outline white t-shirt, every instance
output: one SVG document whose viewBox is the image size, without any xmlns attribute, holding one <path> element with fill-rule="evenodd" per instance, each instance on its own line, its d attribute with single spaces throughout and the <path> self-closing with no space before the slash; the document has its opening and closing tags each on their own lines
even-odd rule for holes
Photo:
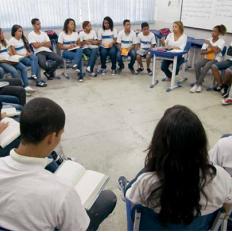
<svg viewBox="0 0 232 232">
<path fill-rule="evenodd" d="M 156 45 L 156 40 L 154 35 L 151 31 L 149 34 L 150 35 L 144 35 L 143 32 L 140 32 L 138 35 L 137 40 L 138 38 L 138 43 L 140 44 L 140 48 L 146 50 L 151 48 L 153 46 L 151 45 Z"/>
<path fill-rule="evenodd" d="M 219 54 L 218 52 L 215 58 L 215 60 L 219 61 L 218 62 L 222 61 L 222 53 L 221 53 L 225 45 L 225 42 L 223 38 L 219 38 L 216 42 L 213 42 L 213 38 L 211 37 L 212 38 L 208 39 L 213 47 L 218 47 L 220 50 Z M 204 43 L 202 46 L 202 50 L 206 50 L 208 47 L 208 45 Z"/>
<path fill-rule="evenodd" d="M 170 33 L 167 37 L 165 41 L 165 45 L 167 46 L 176 47 L 180 48 L 181 51 L 184 51 L 185 47 L 187 43 L 187 38 L 186 34 L 182 34 L 179 38 L 179 39 L 175 41 L 174 37 L 174 33 Z"/>
<path fill-rule="evenodd" d="M 9 44 L 7 40 L 5 39 L 7 45 L 5 46 L 2 44 L 0 44 L 0 58 L 3 59 L 7 59 L 9 56 L 8 52 Z"/>
<path fill-rule="evenodd" d="M 228 136 L 230 137 L 222 138 L 220 139 L 209 152 L 210 159 L 213 163 L 222 167 L 232 176 L 232 136 Z"/>
<path fill-rule="evenodd" d="M 88 33 L 87 33 L 83 31 L 81 31 L 79 35 L 80 39 L 81 42 L 87 40 L 96 40 L 98 39 L 95 31 L 93 30 L 92 30 Z M 99 46 L 95 45 L 84 45 L 83 49 L 84 48 L 96 48 Z"/>
<path fill-rule="evenodd" d="M 52 231 L 56 228 L 59 230 L 77 230 L 86 230 L 89 224 L 89 218 L 84 208 L 81 204 L 80 198 L 72 186 L 63 184 L 54 174 L 44 169 L 47 163 L 47 158 L 37 158 L 22 156 L 18 155 L 13 149 L 8 157 L 0 158 L 0 224 L 1 227 L 11 230 L 31 231 L 35 230 L 40 231 Z"/>
<path fill-rule="evenodd" d="M 137 44 L 136 32 L 132 31 L 128 34 L 123 30 L 119 32 L 117 40 L 117 43 L 121 44 L 121 48 L 129 48 L 133 45 Z"/>
<path fill-rule="evenodd" d="M 18 40 L 14 37 L 12 37 L 9 41 L 9 46 L 13 46 L 15 49 L 17 54 L 24 56 L 26 55 L 27 51 L 24 45 L 24 43 L 22 39 Z"/>
<path fill-rule="evenodd" d="M 65 45 L 76 44 L 76 43 L 79 39 L 79 36 L 77 32 L 72 32 L 72 34 L 66 34 L 63 30 L 59 35 L 58 39 L 58 43 Z"/>
<path fill-rule="evenodd" d="M 113 42 L 113 40 L 117 38 L 117 30 L 114 28 L 112 32 L 110 29 L 106 30 L 104 30 L 101 28 L 100 30 L 99 28 L 98 35 L 98 40 L 102 41 L 101 42 L 101 46 L 105 47 L 104 46 L 104 44 L 114 43 Z"/>
<path fill-rule="evenodd" d="M 205 197 L 201 194 L 200 205 L 204 207 L 202 207 L 201 214 L 204 215 L 209 214 L 213 212 L 222 207 L 224 203 L 232 203 L 232 180 L 229 174 L 222 168 L 218 166 L 215 166 L 217 172 L 214 178 L 209 184 L 205 186 L 204 191 L 208 198 L 207 206 L 206 207 L 206 201 Z M 155 172 L 148 172 L 139 176 L 138 178 L 126 192 L 126 196 L 132 203 L 136 204 L 140 204 L 146 207 L 152 208 L 152 203 L 147 199 L 150 195 L 155 189 L 159 187 L 159 179 Z M 160 208 L 153 209 L 159 214 Z"/>
<path fill-rule="evenodd" d="M 48 36 L 45 32 L 41 31 L 40 30 L 40 34 L 38 34 L 33 31 L 29 33 L 28 38 L 30 44 L 38 42 L 40 43 L 45 42 L 49 42 L 50 40 Z M 53 52 L 47 47 L 43 47 L 45 46 L 38 48 L 33 48 L 34 52 L 36 53 L 44 51 L 51 52 Z"/>
</svg>

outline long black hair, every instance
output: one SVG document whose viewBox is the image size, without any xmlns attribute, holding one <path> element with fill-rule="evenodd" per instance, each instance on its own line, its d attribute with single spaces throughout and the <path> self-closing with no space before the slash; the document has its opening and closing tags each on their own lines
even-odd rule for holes
<svg viewBox="0 0 232 232">
<path fill-rule="evenodd" d="M 76 30 L 76 24 L 75 20 L 71 18 L 67 18 L 64 23 L 63 30 L 67 35 L 68 31 L 68 25 L 70 21 L 73 21 L 74 23 L 74 28 L 73 32 L 77 31 Z"/>
<path fill-rule="evenodd" d="M 11 32 L 11 36 L 14 37 L 15 37 L 15 32 L 16 34 L 17 30 L 22 29 L 22 38 L 24 45 L 24 46 L 28 52 L 32 51 L 30 49 L 29 43 L 23 32 L 23 30 L 22 26 L 16 24 L 12 26 Z"/>
<path fill-rule="evenodd" d="M 111 31 L 113 31 L 114 25 L 113 20 L 108 16 L 106 16 L 103 20 L 102 26 L 103 30 L 107 30 L 106 29 L 104 25 L 104 21 L 107 21 L 109 23 L 109 27 Z"/>
<path fill-rule="evenodd" d="M 187 224 L 191 223 L 194 217 L 200 215 L 201 206 L 200 203 L 201 193 L 207 200 L 207 196 L 203 190 L 205 185 L 215 177 L 216 170 L 213 166 L 209 164 L 207 148 L 207 137 L 202 124 L 198 117 L 191 110 L 184 106 L 175 105 L 167 110 L 155 129 L 151 143 L 148 149 L 148 153 L 145 162 L 145 170 L 151 172 L 155 172 L 159 178 L 160 182 L 160 187 L 154 190 L 149 197 L 149 201 L 156 198 L 156 205 L 153 206 L 162 208 L 159 214 L 161 222 L 166 223 Z"/>
</svg>

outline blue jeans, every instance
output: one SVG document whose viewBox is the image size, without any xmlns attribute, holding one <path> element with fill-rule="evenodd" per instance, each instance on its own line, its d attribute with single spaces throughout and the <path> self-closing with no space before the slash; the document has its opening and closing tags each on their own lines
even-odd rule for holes
<svg viewBox="0 0 232 232">
<path fill-rule="evenodd" d="M 83 53 L 89 58 L 88 63 L 87 67 L 88 66 L 90 66 L 90 69 L 92 73 L 95 65 L 95 64 L 98 54 L 98 48 L 85 48 L 84 50 L 83 48 Z"/>
<path fill-rule="evenodd" d="M 2 79 L 4 75 L 4 73 L 5 73 L 3 68 L 1 66 L 0 68 L 0 79 Z"/>
<path fill-rule="evenodd" d="M 170 78 L 172 77 L 172 73 L 169 69 L 169 66 L 174 62 L 170 60 L 163 60 L 161 66 L 161 70 L 165 73 L 166 77 Z M 178 57 L 177 61 L 176 74 L 177 75 L 178 75 L 180 68 L 180 67 L 183 63 L 184 62 L 184 58 L 182 57 Z"/>
<path fill-rule="evenodd" d="M 101 67 L 102 69 L 106 69 L 106 62 L 107 56 L 111 56 L 110 57 L 112 63 L 112 67 L 111 68 L 112 70 L 116 70 L 116 64 L 117 50 L 116 46 L 111 46 L 113 47 L 109 48 L 100 47 L 100 51 Z"/>
<path fill-rule="evenodd" d="M 83 75 L 82 70 L 82 56 L 83 50 L 80 48 L 73 51 L 71 51 L 65 50 L 63 53 L 63 58 L 67 59 L 72 60 L 72 63 L 77 65 L 78 69 L 80 70 L 80 74 L 81 76 Z"/>
<path fill-rule="evenodd" d="M 27 69 L 25 65 L 22 63 L 20 62 L 14 65 L 9 64 L 5 63 L 1 63 L 0 66 L 1 67 L 3 68 L 6 73 L 10 73 L 11 74 L 13 78 L 17 78 L 20 77 L 24 87 L 27 87 L 28 85 Z M 17 71 L 18 69 L 19 73 Z"/>
<path fill-rule="evenodd" d="M 134 64 L 136 60 L 136 51 L 135 49 L 131 49 L 128 54 L 128 57 L 132 58 L 131 59 L 129 64 L 128 65 L 129 68 L 133 68 Z M 123 56 L 122 56 L 120 51 L 118 51 L 117 56 L 118 64 L 121 69 L 125 68 L 124 67 L 123 58 Z"/>
<path fill-rule="evenodd" d="M 21 60 L 21 64 L 22 63 L 27 66 L 31 66 L 32 71 L 32 75 L 36 75 L 38 79 L 41 79 L 40 68 L 38 62 L 38 57 L 36 55 L 32 54 L 31 56 L 26 57 Z"/>
</svg>

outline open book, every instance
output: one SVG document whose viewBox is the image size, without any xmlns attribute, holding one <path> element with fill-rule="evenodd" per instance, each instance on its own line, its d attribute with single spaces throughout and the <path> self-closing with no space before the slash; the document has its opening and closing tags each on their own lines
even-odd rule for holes
<svg viewBox="0 0 232 232">
<path fill-rule="evenodd" d="M 57 170 L 55 173 L 62 181 L 62 182 L 72 184 L 80 197 L 82 205 L 87 209 L 90 209 L 91 207 L 94 203 L 102 190 L 108 181 L 109 177 L 101 173 L 95 171 L 87 170 L 81 165 L 79 163 L 69 160 L 65 160 Z"/>
<path fill-rule="evenodd" d="M 22 60 L 24 57 L 25 56 L 17 55 L 11 55 L 13 56 L 4 57 L 0 58 L 0 62 L 6 62 L 15 63 L 19 63 L 21 59 Z"/>
<path fill-rule="evenodd" d="M 10 107 L 6 107 L 2 108 L 1 113 L 5 114 L 7 117 L 12 117 L 20 115 L 20 111 L 17 111 L 15 107 L 9 106 Z"/>
<path fill-rule="evenodd" d="M 17 138 L 20 136 L 20 127 L 18 122 L 13 119 L 9 118 L 5 117 L 7 118 L 2 119 L 1 122 L 8 123 L 8 127 L 0 134 L 0 146 L 3 148 L 10 144 L 12 142 Z"/>
</svg>

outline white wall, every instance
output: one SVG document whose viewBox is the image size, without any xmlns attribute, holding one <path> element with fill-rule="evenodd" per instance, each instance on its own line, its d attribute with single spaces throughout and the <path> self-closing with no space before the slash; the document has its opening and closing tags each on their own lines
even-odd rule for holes
<svg viewBox="0 0 232 232">
<path fill-rule="evenodd" d="M 180 19 L 180 15 L 181 9 L 182 0 L 154 0 L 156 1 L 155 8 L 155 28 L 158 29 L 165 27 L 170 27 L 172 22 Z M 210 31 L 190 28 L 186 28 L 185 31 L 187 35 L 197 38 L 208 38 L 210 35 Z M 232 40 L 232 34 L 228 34 L 225 36 L 225 40 L 227 44 L 230 44 Z M 217 23 L 220 24 L 220 22 Z"/>
</svg>

